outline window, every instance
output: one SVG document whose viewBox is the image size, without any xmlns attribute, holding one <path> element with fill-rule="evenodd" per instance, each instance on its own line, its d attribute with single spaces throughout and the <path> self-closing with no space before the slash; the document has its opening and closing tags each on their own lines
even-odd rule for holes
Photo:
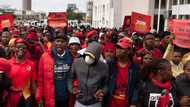
<svg viewBox="0 0 190 107">
<path fill-rule="evenodd" d="M 190 0 L 187 0 L 187 4 L 190 4 Z"/>
</svg>

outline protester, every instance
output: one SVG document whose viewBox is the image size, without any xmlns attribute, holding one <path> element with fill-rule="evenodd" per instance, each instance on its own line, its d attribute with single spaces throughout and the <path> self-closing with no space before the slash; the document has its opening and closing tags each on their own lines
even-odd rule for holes
<svg viewBox="0 0 190 107">
<path fill-rule="evenodd" d="M 11 51 L 8 45 L 11 38 L 11 35 L 9 31 L 4 31 L 3 33 L 2 31 L 1 40 L 0 47 L 4 49 L 5 54 L 5 58 L 10 59 L 11 55 Z"/>
<path fill-rule="evenodd" d="M 110 43 L 108 43 L 104 45 L 103 48 L 103 54 L 102 54 L 106 62 L 108 62 L 114 59 L 115 57 L 115 52 L 116 50 L 114 44 Z"/>
<path fill-rule="evenodd" d="M 183 68 L 182 57 L 183 56 L 181 50 L 177 49 L 174 49 L 174 51 L 172 55 L 172 59 L 170 61 L 172 68 L 172 73 L 174 77 L 176 77 L 183 73 L 184 72 Z"/>
<path fill-rule="evenodd" d="M 54 41 L 54 46 L 51 50 L 44 53 L 41 58 L 39 64 L 38 83 L 38 87 L 37 91 L 36 100 L 41 104 L 43 101 L 44 103 L 44 107 L 67 107 L 68 105 L 68 98 L 67 81 L 68 77 L 67 76 L 70 70 L 72 62 L 72 56 L 67 48 L 68 38 L 67 36 L 62 34 L 63 33 L 57 33 L 55 38 Z"/>
<path fill-rule="evenodd" d="M 109 70 L 111 78 L 109 86 L 108 104 L 109 106 L 107 107 L 136 107 L 138 102 L 138 75 L 140 68 L 138 65 L 134 64 L 132 59 L 133 57 L 131 52 L 132 50 L 132 40 L 127 37 L 123 37 L 123 38 L 119 40 L 116 46 L 116 60 L 109 63 Z"/>
<path fill-rule="evenodd" d="M 26 58 L 26 55 L 25 57 L 28 47 L 27 49 L 27 44 L 24 40 L 19 38 L 15 42 L 15 56 L 10 59 L 11 68 L 12 68 L 9 74 L 9 76 L 11 80 L 12 85 L 10 89 L 7 107 L 30 107 L 34 106 L 33 99 L 33 95 L 35 94 L 36 88 L 36 67 L 33 62 Z"/>
<path fill-rule="evenodd" d="M 144 35 L 143 48 L 139 49 L 137 52 L 137 56 L 138 56 L 143 53 L 147 51 L 152 53 L 153 57 L 156 58 L 160 58 L 161 57 L 161 53 L 159 49 L 155 48 L 155 42 L 154 44 L 155 40 L 154 34 L 150 33 L 147 33 L 145 34 Z"/>
<path fill-rule="evenodd" d="M 77 52 L 80 50 L 81 46 L 80 41 L 78 37 L 71 37 L 69 40 L 69 45 L 68 43 L 70 51 L 72 55 L 73 60 L 80 57 L 81 55 Z"/>
<path fill-rule="evenodd" d="M 141 107 L 179 107 L 177 95 L 177 91 L 174 82 L 172 81 L 172 77 L 171 66 L 170 62 L 165 59 L 156 59 L 150 64 L 144 67 L 143 71 L 141 72 L 146 72 L 150 75 L 146 75 L 148 79 L 141 84 L 142 86 L 142 90 L 140 91 L 141 96 L 142 100 L 141 98 L 142 104 L 141 102 Z"/>
<path fill-rule="evenodd" d="M 177 77 L 176 81 L 176 85 L 178 93 L 178 97 L 180 98 L 180 107 L 189 107 L 190 105 L 190 91 L 189 93 L 190 87 L 190 60 L 186 62 L 184 66 L 184 74 L 181 74 L 181 75 Z"/>
<path fill-rule="evenodd" d="M 11 69 L 11 65 L 10 64 L 6 59 L 0 58 L 0 107 L 4 107 L 8 99 L 7 100 L 8 96 L 8 92 L 11 85 L 10 80 L 10 78 L 8 78 L 8 75 Z"/>
<path fill-rule="evenodd" d="M 69 40 L 69 44 L 68 42 L 69 47 L 72 57 L 72 59 L 73 61 L 80 57 L 82 57 L 78 52 L 81 47 L 79 38 L 77 37 L 71 37 Z M 76 99 L 75 95 L 72 95 L 72 93 L 69 97 L 69 107 L 74 107 L 74 106 Z M 78 87 L 78 83 L 77 79 L 73 81 L 73 83 L 74 87 Z"/>
<path fill-rule="evenodd" d="M 109 80 L 108 73 L 108 69 L 107 65 L 103 62 L 99 60 L 101 52 L 100 53 L 101 49 L 100 44 L 96 42 L 91 42 L 93 43 L 90 43 L 85 51 L 84 55 L 85 56 L 78 59 L 73 63 L 71 72 L 69 74 L 69 78 L 68 82 L 69 90 L 72 94 L 76 94 L 77 95 L 77 99 L 75 105 L 75 107 L 101 107 L 101 103 L 104 96 L 105 95 L 107 94 L 108 89 L 107 84 L 108 86 L 108 78 Z M 78 88 L 74 88 L 73 84 L 73 80 L 76 79 L 77 77 L 78 83 Z"/>
</svg>

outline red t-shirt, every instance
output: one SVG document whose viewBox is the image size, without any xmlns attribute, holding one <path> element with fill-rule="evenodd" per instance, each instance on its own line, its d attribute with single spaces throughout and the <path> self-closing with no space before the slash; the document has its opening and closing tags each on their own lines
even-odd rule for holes
<svg viewBox="0 0 190 107">
<path fill-rule="evenodd" d="M 124 97 L 124 100 L 118 99 L 113 97 L 111 103 L 111 107 L 128 107 L 128 97 L 127 93 L 128 89 L 128 68 L 129 64 L 128 64 L 124 67 L 122 67 L 118 64 L 117 63 L 118 73 L 116 79 L 116 89 L 114 91 L 114 96 L 117 96 Z"/>
<path fill-rule="evenodd" d="M 10 59 L 11 69 L 11 73 L 10 71 L 9 77 L 11 78 L 12 86 L 17 89 L 21 89 L 25 87 L 28 83 L 28 81 L 32 80 L 36 80 L 36 70 L 35 66 L 33 62 L 27 59 L 23 62 L 21 63 L 17 63 L 15 58 L 11 58 L 13 59 Z"/>
</svg>

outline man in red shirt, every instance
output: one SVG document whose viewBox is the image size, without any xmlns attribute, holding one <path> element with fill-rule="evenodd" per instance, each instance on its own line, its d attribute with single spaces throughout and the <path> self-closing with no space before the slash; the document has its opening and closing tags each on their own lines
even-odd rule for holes
<svg viewBox="0 0 190 107">
<path fill-rule="evenodd" d="M 111 94 L 107 96 L 109 96 L 109 107 L 136 107 L 138 101 L 137 86 L 138 81 L 137 74 L 139 71 L 139 66 L 133 63 L 132 58 L 132 53 L 131 55 L 132 47 L 132 41 L 130 38 L 126 37 L 125 37 L 121 39 L 120 39 L 116 46 L 116 60 L 112 61 L 114 62 L 108 62 L 111 75 L 110 79 L 111 78 L 109 86 L 109 90 Z"/>
<path fill-rule="evenodd" d="M 16 107 L 20 106 L 25 107 L 32 107 L 32 94 L 36 93 L 35 92 L 36 70 L 34 63 L 29 60 L 25 57 L 27 50 L 27 46 L 26 42 L 22 39 L 21 40 L 20 38 L 15 41 L 15 56 L 10 59 L 11 68 L 12 68 L 9 74 L 9 76 L 11 79 L 11 81 L 12 85 L 10 91 L 11 89 L 10 95 L 8 99 L 8 105 L 5 107 Z"/>
</svg>

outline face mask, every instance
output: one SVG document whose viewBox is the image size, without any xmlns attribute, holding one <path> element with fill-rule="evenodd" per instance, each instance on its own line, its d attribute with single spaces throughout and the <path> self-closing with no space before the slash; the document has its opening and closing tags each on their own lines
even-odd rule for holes
<svg viewBox="0 0 190 107">
<path fill-rule="evenodd" d="M 90 65 L 94 63 L 96 61 L 94 59 L 87 55 L 86 57 L 85 55 L 85 62 Z"/>
</svg>

